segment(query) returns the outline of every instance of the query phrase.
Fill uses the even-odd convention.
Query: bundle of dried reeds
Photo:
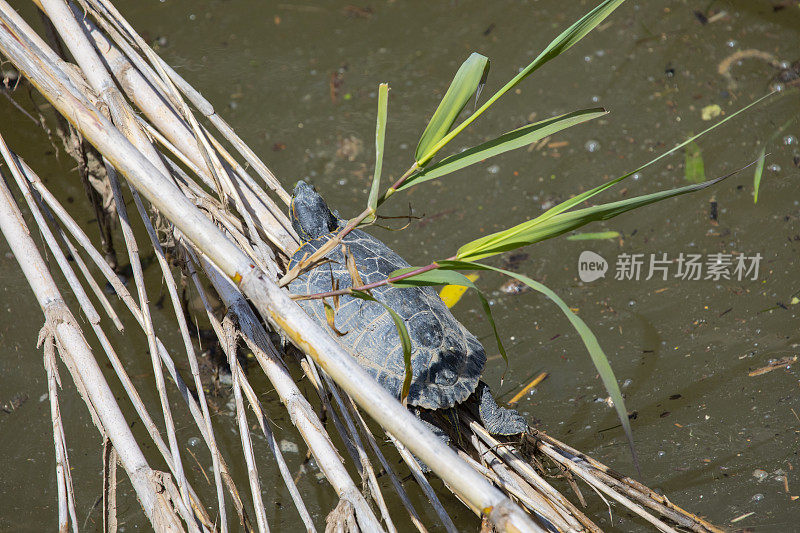
[[[596,525],[544,478],[544,461],[556,466],[584,500],[573,479],[580,478],[607,500],[617,502],[663,532],[678,526],[696,531],[716,531],[713,526],[671,504],[667,499],[542,433],[531,432],[521,443],[501,443],[463,412],[462,449],[448,447],[360,368],[326,331],[310,319],[277,284],[299,242],[284,212],[290,198],[266,166],[216,113],[213,106],[153,52],[109,0],[37,0],[52,33],[47,44],[5,1],[0,0],[0,51],[65,120],[65,137],[78,144],[85,138],[102,161],[102,177],[114,202],[95,206],[118,218],[137,290],[132,294],[109,265],[108,250],[100,251],[33,170],[0,140],[3,161],[52,257],[78,303],[124,391],[160,455],[158,466],[147,462],[75,318],[55,284],[7,184],[0,182],[0,225],[46,317],[41,336],[51,404],[59,503],[59,529],[78,531],[67,449],[58,403],[59,376],[56,352],[68,371],[105,442],[104,527],[115,530],[115,465],[119,460],[155,530],[226,531],[238,524],[246,530],[269,531],[269,515],[261,496],[264,490],[251,435],[251,426],[262,432],[304,527],[311,532],[322,525],[313,521],[272,433],[267,413],[236,355],[240,339],[263,369],[340,503],[328,516],[326,530],[397,531],[410,521],[420,531],[427,530],[402,478],[361,413],[366,411],[397,449],[446,531],[457,529],[416,459],[421,459],[469,509],[496,529],[508,531],[600,531]],[[231,370],[233,395],[250,496],[243,497],[218,446],[191,336],[167,252],[176,257],[199,295]],[[152,417],[103,328],[107,325],[88,294],[100,301],[104,315],[121,331],[123,325],[92,272],[102,272],[147,338],[161,413]],[[213,514],[187,478],[171,412],[185,407],[171,404],[166,391],[174,383],[208,448],[211,457],[217,503]],[[152,247],[172,304],[197,397],[190,392],[176,362],[180,355],[169,351],[155,333],[139,253],[140,246]],[[349,471],[310,400],[298,388],[283,357],[292,352],[345,446],[354,467]],[[401,525],[390,514],[383,493],[390,485],[408,513]],[[146,227],[150,243],[137,242],[131,229],[137,218]],[[269,330],[280,333],[300,350],[294,352],[275,344]],[[210,301],[209,286],[226,307],[221,318]],[[137,207],[133,218],[126,210],[126,197]],[[60,48],[59,38],[76,63],[70,63]],[[66,258],[72,257],[83,281]],[[227,513],[232,502],[236,519]]]

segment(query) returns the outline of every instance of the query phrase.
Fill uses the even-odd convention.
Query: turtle
[[[456,421],[453,408],[464,403],[491,434],[498,435],[518,435],[528,430],[527,422],[516,410],[498,407],[487,384],[480,379],[486,364],[486,353],[478,339],[463,326],[431,287],[400,287],[385,285],[371,289],[372,296],[381,303],[361,299],[348,295],[341,295],[330,328],[323,303],[320,299],[299,299],[298,303],[314,320],[327,329],[340,345],[384,388],[399,399],[405,375],[405,367],[401,340],[392,317],[381,302],[398,314],[405,323],[411,342],[411,358],[412,378],[407,400],[410,409],[446,442],[447,434],[434,424],[433,411],[446,410],[445,419]],[[287,287],[292,294],[307,295],[350,287],[353,283],[342,248],[353,258],[363,284],[367,284],[386,279],[393,271],[411,266],[380,240],[362,230],[356,229],[348,233],[339,245],[326,255],[326,260],[295,278]],[[290,268],[307,258],[344,228],[346,224],[311,185],[299,180],[294,190],[290,207],[290,217],[293,227],[303,243],[290,260]]]

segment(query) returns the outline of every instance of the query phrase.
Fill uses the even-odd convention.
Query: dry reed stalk
[[[112,441],[146,515],[156,529],[167,531],[183,531],[180,520],[170,502],[160,495],[157,486],[160,477],[149,466],[137,444],[77,324],[62,298],[29,232],[8,188],[0,180],[0,229],[6,238],[47,319],[47,326],[62,359],[71,373],[80,393],[93,415],[99,430]],[[4,158],[14,174],[16,170],[4,141],[0,138]]]

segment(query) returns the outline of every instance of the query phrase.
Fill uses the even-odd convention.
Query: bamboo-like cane
[[[279,471],[301,517],[308,533],[316,532],[313,521],[304,503],[281,452],[274,435],[270,428],[264,411],[237,358],[233,358],[234,365],[230,372],[238,372],[241,386],[257,418],[263,434],[278,465]],[[192,249],[185,249],[191,258],[186,267],[190,276],[200,297],[212,328],[220,341],[224,338],[223,327],[215,317],[204,288],[197,273],[195,266],[198,260]]]
[[[158,496],[155,473],[149,466],[126,422],[107,383],[74,319],[63,300],[25,225],[24,220],[5,184],[0,179],[0,228],[17,260],[42,310],[55,318],[52,328],[62,358],[69,358],[76,373],[72,378],[82,383],[88,396],[83,400],[93,406],[101,429],[112,441],[146,515],[156,529],[167,531],[183,531],[180,520],[174,510],[163,497]],[[0,136],[0,144],[5,151],[5,144]]]
[[[125,92],[163,134],[190,162],[207,185],[214,187],[214,179],[196,137],[184,120],[168,104],[171,94],[165,90],[159,91],[159,76],[119,36],[112,42],[88,18],[82,17],[81,22],[89,35],[94,41],[97,49],[101,53]],[[268,238],[281,248],[290,250],[298,246],[299,241],[283,211],[263,193],[255,182],[212,137],[212,142],[226,161],[230,163],[244,184],[240,189],[242,200],[260,222],[262,230]],[[226,189],[231,195],[235,191]],[[112,31],[111,36],[119,35]],[[72,9],[78,14],[77,8]]]
[[[66,533],[71,523],[73,532],[77,533],[78,529],[74,500],[74,490],[71,477],[71,469],[69,461],[58,399],[58,389],[61,385],[55,357],[55,339],[49,327],[45,326],[40,334],[39,343],[44,347],[44,365],[47,377],[49,398],[55,450],[58,499],[58,510],[59,532]]]
[[[171,470],[173,470],[170,453],[120,361],[99,325],[99,318],[91,303],[80,285],[72,279],[75,277],[58,247],[51,244],[54,240],[39,214],[35,204],[31,198],[28,204],[37,221],[42,232],[70,284],[81,306],[89,320],[132,402],[149,433]],[[88,238],[44,186],[41,181],[22,160],[16,159],[19,163],[24,175],[74,236],[89,253],[94,262],[104,274],[116,292],[128,306],[134,317],[144,329],[144,324],[141,312],[125,286],[108,266],[99,252],[91,246]],[[161,341],[156,337],[158,353],[179,390],[186,401],[202,435],[212,452],[217,454],[222,476],[233,498],[242,524],[249,526],[246,516],[243,512],[242,503],[222,457],[207,429],[207,425],[203,423],[204,417],[183,382]],[[78,252],[67,238],[62,234],[62,239],[87,279],[92,279]],[[194,509],[202,512],[202,507],[194,505]],[[192,499],[197,502],[197,496],[192,492]],[[20,185],[25,195],[25,185]],[[203,516],[204,521],[208,521],[207,516]]]
[[[71,268],[66,257],[58,245],[55,237],[45,222],[36,202],[28,188],[25,179],[40,186],[39,192],[43,192],[41,181],[25,163],[12,153],[10,163],[16,167],[15,178],[47,244],[66,279],[106,354],[145,427],[164,458],[170,470],[174,472],[170,453],[159,433],[158,429],[150,416],[124,367],[100,325],[100,318]],[[96,285],[81,257],[66,236],[60,233],[61,239],[87,279]],[[94,249],[96,262],[104,267],[109,268],[98,251]],[[189,486],[193,498],[196,502],[197,496]],[[119,281],[115,274],[111,273],[111,279]],[[202,517],[208,522],[207,516]]]
[[[106,156],[116,168],[228,276],[237,282],[265,319],[283,330],[293,342],[306,352],[375,419],[415,453],[475,507],[479,509],[500,529],[516,528],[522,531],[540,530],[522,510],[447,447],[361,368],[319,325],[314,322],[282,291],[258,269],[254,268],[248,258],[221,233],[214,224],[203,216],[168,178],[160,172],[117,131],[72,85],[44,53],[35,53],[35,46],[6,15],[0,16],[0,47],[15,65],[62,114],[74,121],[79,131]]]

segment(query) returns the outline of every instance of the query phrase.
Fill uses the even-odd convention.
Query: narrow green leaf
[[[685,179],[691,183],[699,183],[705,181],[705,177],[704,164],[700,148],[696,142],[690,142],[685,149]]]
[[[411,381],[413,376],[411,364],[411,340],[406,326],[403,320],[395,311],[366,292],[353,290],[349,293],[354,297],[367,301],[377,302],[385,308],[390,314],[395,324],[402,345],[404,362],[405,369],[404,380],[401,391],[401,401],[405,406],[410,389]]]
[[[376,129],[376,153],[375,168],[370,192],[368,200],[368,207],[374,211],[377,209],[382,167],[386,126],[388,109],[388,94],[389,86],[385,83],[379,84],[378,99],[378,107]],[[376,217],[374,213],[365,219],[366,223],[374,221]]]
[[[540,67],[550,60],[556,57],[571,47],[598,25],[625,0],[605,0],[563,32],[555,39],[524,69],[491,97],[476,111],[423,154],[416,157],[419,166],[426,164],[438,151],[483,113],[503,95]]]
[[[447,134],[460,113],[473,95],[480,91],[488,75],[490,63],[488,58],[478,53],[473,53],[460,67],[420,139],[415,154],[415,158],[418,162],[424,154]]]
[[[461,270],[489,270],[498,272],[518,280],[535,290],[543,294],[556,304],[569,320],[582,339],[612,401],[627,438],[635,467],[639,471],[638,457],[635,450],[632,432],[623,397],[612,368],[596,337],[586,323],[570,309],[568,305],[553,291],[548,287],[528,277],[518,273],[483,264],[461,261],[440,261],[441,268],[451,268]]]
[[[399,287],[427,286],[446,285],[459,285],[474,289],[477,293],[481,302],[482,307],[493,330],[498,349],[506,364],[506,369],[501,380],[503,380],[509,364],[507,353],[501,340],[489,303],[482,291],[472,281],[462,274],[456,271],[435,269],[391,283],[391,285]],[[409,267],[392,272],[389,277],[395,277],[415,270],[420,267]]]
[[[759,159],[754,174],[754,203],[757,203],[761,179],[762,177],[766,154],[766,147],[770,144],[791,124],[798,118],[794,116],[783,124],[776,130],[773,133],[765,143],[759,153]]]
[[[573,126],[606,115],[607,111],[602,108],[591,108],[573,112],[524,126],[506,133],[497,138],[448,157],[427,168],[420,171],[408,178],[397,190],[400,191],[423,182],[438,178],[489,158],[505,152],[526,146],[541,139]]]
[[[759,159],[755,169],[754,176],[754,203],[757,203],[758,199],[759,190],[765,162],[766,150],[766,143],[762,148],[759,154]]]
[[[620,233],[616,231],[605,231],[607,232],[585,233],[581,233],[573,235],[566,237],[566,240],[573,241],[598,240],[601,240],[618,238],[620,235]]]
[[[457,255],[458,259],[471,261],[491,256],[554,237],[576,229],[593,221],[606,220],[631,210],[676,196],[701,190],[717,183],[741,170],[740,169],[730,174],[703,183],[689,185],[623,200],[559,214],[541,222],[537,219],[530,220],[508,229],[481,238],[466,244],[459,249]]]
[[[338,330],[335,325],[335,312],[334,307],[329,304],[323,299],[322,301],[324,308],[327,323],[331,330],[338,336],[342,336],[346,334]]]
[[[536,219],[542,222],[558,214],[568,210],[578,205],[615,185],[625,179],[643,170],[659,161],[683,148],[714,129],[776,93],[774,92],[765,95],[737,111],[729,115],[698,134],[691,137],[676,146],[637,168],[608,182],[573,197],[551,208]]]

